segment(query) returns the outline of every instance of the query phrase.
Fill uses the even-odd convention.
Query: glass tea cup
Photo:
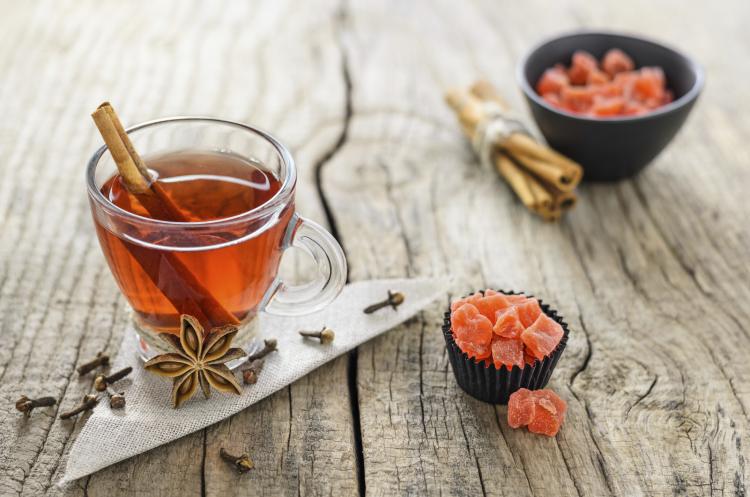
[[[321,310],[337,296],[345,284],[347,267],[342,249],[335,239],[319,225],[298,215],[295,210],[296,168],[290,153],[281,143],[265,132],[243,124],[211,118],[179,117],[152,121],[129,128],[128,135],[152,172],[177,204],[192,216],[187,222],[177,222],[151,218],[116,178],[117,166],[106,147],[100,148],[90,160],[86,175],[88,194],[98,239],[116,282],[131,306],[141,354],[146,358],[164,350],[163,342],[157,339],[160,333],[179,334],[180,314],[195,315],[206,331],[231,323],[241,328],[233,344],[247,349],[256,330],[260,311],[281,315],[299,315]],[[278,276],[281,255],[289,247],[299,248],[313,259],[317,271],[314,280],[301,285],[286,285]]]

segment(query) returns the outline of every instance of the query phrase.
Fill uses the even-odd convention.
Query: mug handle
[[[277,277],[267,293],[264,309],[268,313],[284,316],[296,316],[319,311],[332,302],[342,290],[347,278],[347,263],[341,246],[329,232],[316,223],[301,217],[296,212],[290,221],[282,246],[282,250],[292,247],[300,249],[312,257],[317,269],[317,276],[310,282],[300,285],[288,285]]]

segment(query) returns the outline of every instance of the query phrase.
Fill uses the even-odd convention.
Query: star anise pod
[[[241,388],[233,373],[224,363],[240,358],[246,355],[242,349],[231,347],[231,343],[238,332],[238,328],[230,325],[212,329],[206,336],[197,319],[189,315],[182,315],[179,339],[173,335],[162,335],[174,352],[162,354],[151,359],[144,366],[147,371],[163,376],[173,378],[172,401],[173,407],[177,408],[184,402],[192,397],[200,386],[206,398],[211,396],[210,386],[224,393],[241,394]]]

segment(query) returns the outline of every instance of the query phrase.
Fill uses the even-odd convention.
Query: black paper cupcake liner
[[[546,386],[559,359],[566,347],[569,331],[567,323],[558,315],[557,311],[537,299],[543,312],[562,326],[564,333],[559,343],[553,352],[542,360],[538,360],[532,365],[525,364],[523,368],[515,366],[510,370],[503,366],[499,369],[483,360],[478,362],[471,358],[461,350],[454,340],[451,326],[450,309],[445,314],[442,330],[446,343],[449,359],[458,384],[463,390],[476,399],[493,404],[506,404],[511,394],[521,388],[532,390],[541,389]],[[518,295],[518,292],[498,290],[504,295]]]

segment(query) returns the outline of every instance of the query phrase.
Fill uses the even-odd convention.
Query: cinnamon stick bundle
[[[492,161],[500,175],[506,180],[525,206],[545,219],[550,221],[559,219],[564,211],[568,210],[576,204],[577,198],[574,190],[582,178],[582,167],[573,161],[535,140],[525,133],[512,131],[512,127],[510,132],[499,141],[494,143]],[[453,89],[446,93],[446,101],[456,113],[464,133],[473,143],[482,126],[499,114],[501,119],[505,119],[502,114],[509,112],[507,104],[492,86],[487,81],[479,81],[470,87],[469,91]]]
[[[206,325],[208,329],[229,324],[237,325],[240,321],[217,300],[183,262],[172,253],[165,250],[161,255],[134,245],[125,244],[131,255],[141,266],[146,274],[180,312],[192,315]],[[181,222],[192,221],[167,194],[158,181],[153,180],[146,165],[135,149],[114,109],[108,102],[103,102],[91,116],[104,140],[116,164],[124,186],[138,200],[154,219]],[[159,286],[159,271],[167,271],[183,284],[183,288],[172,288],[167,291]]]

